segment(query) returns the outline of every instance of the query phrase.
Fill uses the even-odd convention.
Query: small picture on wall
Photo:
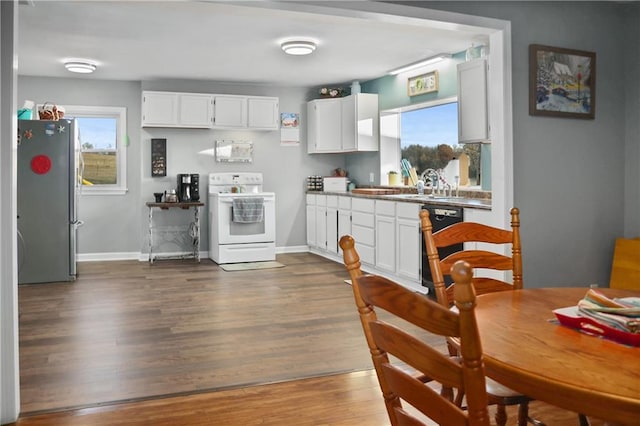
[[[530,45],[529,53],[530,59],[530,89],[529,114],[534,115],[593,119],[595,115],[595,82],[596,60],[595,53],[540,45]]]
[[[409,78],[408,81],[408,96],[414,96],[432,92],[438,92],[438,71],[436,70],[429,73]]]

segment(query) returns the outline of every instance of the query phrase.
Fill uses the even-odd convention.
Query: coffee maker
[[[177,192],[179,202],[191,202],[191,174],[177,174]]]
[[[200,200],[199,187],[199,174],[177,174],[177,192],[178,198],[180,202],[196,202]]]
[[[190,175],[191,179],[191,201],[196,202],[200,201],[199,186],[199,174],[192,174]]]

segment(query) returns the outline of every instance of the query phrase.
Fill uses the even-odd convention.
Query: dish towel
[[[579,301],[578,308],[581,315],[591,318],[599,322],[622,331],[633,333],[640,333],[640,298],[636,297],[620,298],[610,299],[600,292],[590,289],[582,300]]]
[[[263,222],[264,218],[264,198],[234,198],[232,202],[232,221],[238,223],[256,223]]]

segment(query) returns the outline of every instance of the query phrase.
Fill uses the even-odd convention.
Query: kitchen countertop
[[[375,194],[371,195],[365,194],[355,194],[351,192],[336,192],[314,191],[307,191],[307,194],[336,195],[357,198],[378,199],[383,200],[407,202],[421,204],[429,204],[437,206],[456,206],[466,208],[471,208],[487,210],[491,210],[491,199],[487,199],[460,197],[449,197],[439,196],[433,197],[429,195],[419,195],[415,193],[385,194]]]

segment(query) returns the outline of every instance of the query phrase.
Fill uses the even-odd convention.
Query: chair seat
[[[523,398],[523,395],[511,389],[492,379],[488,377],[486,379],[486,388],[488,393],[497,397],[502,398],[514,398],[516,397]],[[525,400],[529,398],[524,397]]]

